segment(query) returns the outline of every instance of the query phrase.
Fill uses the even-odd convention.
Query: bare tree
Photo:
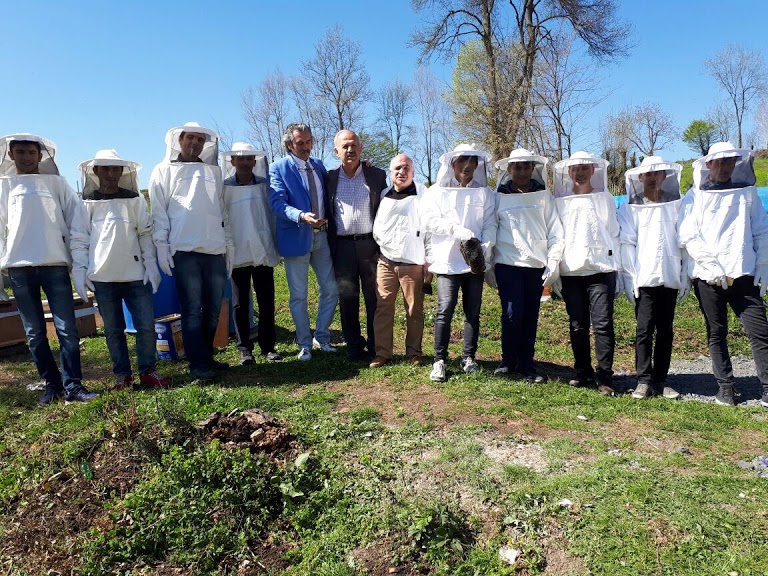
[[[736,132],[736,124],[732,115],[726,102],[722,102],[707,110],[706,119],[716,127],[716,140],[721,141],[729,141]]]
[[[561,25],[569,27],[584,44],[591,56],[600,59],[609,59],[625,55],[629,27],[617,20],[616,0],[509,0],[513,15],[513,31],[508,36],[497,24],[504,21],[500,13],[502,5],[495,0],[411,0],[415,10],[438,15],[412,36],[412,44],[421,47],[423,57],[435,54],[451,56],[472,39],[478,40],[482,46],[487,77],[487,90],[477,96],[486,102],[485,124],[489,127],[485,141],[497,158],[505,154],[504,142],[516,140],[525,115],[529,112],[529,102],[533,88],[536,62],[545,40]],[[516,53],[515,67],[519,70],[518,81],[511,85],[502,83],[499,70],[500,54],[509,54],[513,45]],[[501,101],[502,93],[517,92],[512,110],[503,111]]]
[[[325,35],[315,46],[315,57],[303,63],[303,67],[311,74],[316,92],[315,96],[326,103],[338,130],[349,128],[361,124],[364,110],[364,102],[369,96],[369,76],[360,60],[361,49],[359,43],[345,36],[342,25],[337,25],[327,31]]]
[[[587,112],[604,100],[608,96],[608,92],[601,88],[600,76],[594,64],[581,62],[575,66],[573,61],[575,34],[554,33],[542,50],[534,85],[532,99],[532,110],[539,109],[539,114],[532,113],[531,118],[541,117],[542,128],[549,137],[542,137],[542,146],[540,151],[559,159],[569,156],[572,152],[572,139],[586,133],[589,129],[581,120]]]
[[[742,46],[728,45],[713,57],[704,61],[708,72],[728,95],[735,117],[738,139],[738,146],[742,147],[742,130],[744,115],[754,100],[765,94],[768,89],[768,73],[764,59],[759,51],[748,49]]]
[[[384,128],[396,150],[400,150],[406,130],[406,119],[413,109],[412,88],[398,79],[384,85],[377,94],[375,103],[377,109],[379,125]]]
[[[213,125],[216,132],[219,136],[219,142],[218,144],[220,153],[231,149],[235,139],[233,131],[229,125],[225,126],[221,125],[217,120],[213,120]]]
[[[288,80],[289,90],[298,113],[298,118],[292,121],[301,121],[310,125],[312,131],[313,145],[313,156],[325,160],[332,150],[331,142],[336,131],[332,119],[329,115],[323,102],[317,100],[311,90],[309,83],[301,76],[293,76]]]
[[[632,121],[627,111],[617,113],[606,116],[600,127],[600,132],[604,157],[611,162],[608,169],[609,183],[614,193],[622,193],[624,182],[624,174],[629,166],[631,157],[632,143],[630,138],[631,126]]]
[[[288,110],[288,80],[278,67],[266,76],[255,88],[249,87],[241,94],[241,105],[245,119],[250,129],[250,136],[258,145],[268,153],[271,162],[282,155],[281,139],[286,123],[286,117]]]
[[[419,126],[417,131],[418,137],[414,137],[414,147],[419,158],[413,161],[429,186],[433,181],[433,175],[437,172],[439,155],[447,149],[449,143],[447,137],[450,120],[449,114],[439,87],[439,82],[427,67],[421,66],[413,76],[414,98],[418,119]]]
[[[644,156],[652,156],[656,150],[664,149],[676,140],[678,132],[671,115],[665,111],[656,103],[647,102],[630,108],[624,113],[628,123],[628,138],[632,145]]]
[[[755,142],[758,148],[764,149],[768,148],[768,100],[764,99],[758,104],[755,116]]]

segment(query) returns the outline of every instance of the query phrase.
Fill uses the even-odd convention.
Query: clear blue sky
[[[43,0],[36,2],[5,2],[0,23],[0,47],[4,56],[3,89],[0,93],[0,133],[33,132],[52,139],[59,146],[58,164],[73,187],[78,179],[77,164],[102,148],[116,148],[122,156],[143,163],[141,180],[144,187],[153,166],[163,158],[165,130],[191,119],[209,126],[216,122],[243,139],[246,129],[240,106],[240,93],[279,65],[285,74],[296,74],[325,30],[339,22],[361,46],[374,89],[395,78],[410,81],[419,54],[406,46],[408,37],[420,21],[407,0],[384,0],[376,2],[303,1],[285,2],[124,1]],[[599,152],[596,134],[600,116],[649,99],[658,102],[673,115],[681,129],[724,97],[705,72],[702,62],[730,42],[761,50],[768,59],[768,1],[748,0],[733,5],[709,0],[621,1],[621,16],[633,24],[635,46],[630,57],[604,68],[604,80],[615,88],[608,99],[584,121],[595,129],[576,145]],[[693,156],[681,142],[662,153],[676,160]],[[450,65],[433,64],[434,72],[447,82],[450,78]]]

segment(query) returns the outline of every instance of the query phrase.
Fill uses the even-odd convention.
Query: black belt
[[[340,240],[366,240],[373,239],[373,233],[368,233],[366,234],[362,234],[344,235],[336,236]]]

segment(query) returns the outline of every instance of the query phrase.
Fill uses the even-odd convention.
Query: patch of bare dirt
[[[92,527],[101,525],[106,521],[104,503],[113,494],[123,495],[135,485],[141,474],[141,458],[124,444],[117,442],[106,442],[94,451],[89,464],[83,464],[84,468],[92,473],[93,480],[69,470],[60,471],[39,484],[26,490],[17,498],[13,512],[6,520],[6,530],[0,542],[2,554],[14,560],[16,566],[25,568],[34,574],[73,574],[77,568],[79,556],[80,537]]]
[[[409,551],[404,538],[399,539],[392,535],[386,535],[379,538],[374,542],[351,550],[348,554],[349,562],[362,573],[371,576],[415,576],[423,573],[408,561],[393,561],[394,558],[402,558],[407,556]]]
[[[279,421],[268,413],[258,409],[248,409],[238,414],[234,412],[225,416],[218,412],[213,413],[207,418],[197,423],[196,427],[202,431],[211,439],[219,439],[223,448],[228,449],[246,449],[252,452],[272,454],[281,453],[292,449],[295,439]]]

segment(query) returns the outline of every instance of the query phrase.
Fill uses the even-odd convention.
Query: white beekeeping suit
[[[487,264],[491,260],[491,250],[496,243],[495,194],[487,185],[487,164],[490,160],[490,154],[476,149],[473,145],[461,144],[452,151],[444,154],[440,157],[441,166],[438,172],[436,183],[428,189],[424,196],[422,218],[426,231],[431,234],[429,251],[430,272],[441,274],[461,274],[470,272],[470,267],[464,259],[460,251],[460,242],[474,237],[480,239]],[[461,156],[476,156],[479,162],[472,179],[467,187],[461,187],[455,178],[451,160]]]
[[[0,268],[6,268],[30,266],[71,265],[71,257],[69,245],[72,225],[81,216],[83,207],[76,193],[60,175],[54,159],[56,148],[53,142],[32,134],[20,133],[0,138]],[[39,144],[42,157],[39,167],[40,174],[17,174],[16,166],[9,154],[11,141],[25,141]]]
[[[222,176],[218,161],[218,134],[191,121],[181,126],[170,129],[166,135],[166,153],[163,162],[157,165],[151,175],[149,185],[150,202],[154,228],[154,238],[161,268],[169,275],[172,264],[171,256],[177,251],[196,252],[208,254],[228,254],[232,249],[232,244],[222,190]],[[183,132],[201,133],[206,135],[206,141],[200,156],[200,162],[180,162],[179,137]]]
[[[620,251],[619,230],[615,200],[607,188],[607,169],[609,162],[586,152],[581,151],[573,153],[571,157],[555,164],[553,178],[556,204],[564,230],[565,246],[559,272],[564,276],[583,276],[620,270]],[[578,170],[585,166],[591,166],[594,171],[589,180],[590,193],[574,194],[574,181],[570,174],[571,169]]]
[[[677,222],[681,204],[680,189],[680,176],[682,168],[679,164],[667,162],[657,155],[645,158],[639,167],[628,170],[625,174],[625,182],[628,200],[619,210],[622,273],[627,297],[632,303],[639,294],[639,288],[664,286],[668,288],[687,292],[689,283],[682,264],[685,255],[678,245]],[[659,199],[653,201],[644,194],[646,183],[657,178],[661,181]]]
[[[379,205],[373,227],[373,236],[380,249],[382,255],[392,261],[413,264],[424,264],[426,260],[425,239],[426,233],[424,227],[422,202],[427,188],[422,184],[414,182],[416,189],[416,195],[396,200],[385,196],[392,190],[393,186],[388,187],[382,191]]]
[[[685,196],[679,219],[680,245],[686,249],[690,257],[690,276],[712,284],[718,284],[725,288],[736,278],[754,274],[756,286],[760,282],[764,294],[768,280],[768,216],[757,194],[752,152],[744,149],[737,149],[729,142],[719,142],[710,147],[709,154],[693,163],[694,189]],[[732,171],[730,177],[723,181],[713,174],[707,164],[720,159],[730,160]]]
[[[84,286],[93,289],[92,282],[126,282],[141,281],[152,284],[153,292],[157,291],[161,279],[157,265],[155,248],[152,236],[152,221],[145,199],[139,189],[138,177],[139,163],[120,158],[115,150],[99,150],[93,159],[82,162],[79,167],[83,186],[83,202],[87,215],[83,225],[73,230],[72,249],[74,261],[73,274],[78,292],[84,292]],[[99,194],[99,179],[93,169],[98,166],[121,166],[123,170],[119,183],[119,192],[112,197]]]
[[[265,152],[258,150],[250,144],[236,141],[229,152],[222,153],[222,165],[225,171],[224,178],[223,195],[231,234],[234,247],[233,268],[248,266],[275,266],[280,262],[275,243],[275,217],[270,204],[270,190],[268,178],[268,165]],[[235,167],[230,163],[233,156],[256,156],[256,163],[253,169],[254,180],[251,185],[226,184],[230,179],[235,177]]]
[[[496,217],[498,224],[493,260],[494,263],[530,268],[545,268],[545,286],[549,286],[558,279],[557,272],[564,248],[564,231],[552,195],[547,188],[547,171],[548,159],[525,149],[519,148],[510,153],[509,157],[496,162],[495,167],[500,170],[498,190],[496,194]],[[531,191],[523,193],[505,192],[511,185],[511,177],[507,169],[510,164],[516,162],[533,162],[533,167]]]

